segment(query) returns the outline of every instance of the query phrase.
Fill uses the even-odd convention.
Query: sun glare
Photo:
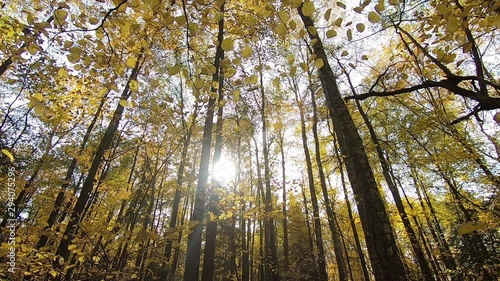
[[[213,179],[221,183],[229,183],[235,180],[236,170],[234,165],[232,161],[224,157],[220,157],[222,158],[214,165],[213,170]]]

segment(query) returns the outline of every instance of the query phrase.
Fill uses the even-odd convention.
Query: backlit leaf
[[[484,223],[477,221],[473,222],[469,222],[459,225],[457,232],[458,234],[462,235],[471,233],[477,230],[479,230],[484,229],[487,225]]]
[[[331,38],[337,36],[337,32],[334,30],[328,30],[326,33],[326,37],[329,38]]]

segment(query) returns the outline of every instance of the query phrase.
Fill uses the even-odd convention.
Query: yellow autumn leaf
[[[248,46],[245,46],[241,51],[242,56],[243,58],[247,58],[251,56],[253,52],[252,48]]]
[[[295,76],[297,69],[297,67],[296,66],[292,66],[290,70],[290,75],[291,77]]]
[[[341,54],[341,56],[347,56],[349,54],[347,50],[346,52],[345,49]]]
[[[1,152],[9,158],[11,162],[14,162],[14,158],[12,154],[7,150],[6,149],[2,149]]]
[[[459,28],[460,22],[456,17],[452,16],[450,16],[447,21],[447,28],[448,32],[452,33],[456,32]]]
[[[317,35],[317,31],[315,27],[313,26],[309,26],[308,29],[307,29],[310,34],[314,36]]]
[[[342,2],[338,2],[336,3],[337,5],[338,6],[343,9],[347,8],[346,7],[346,5]]]
[[[289,25],[289,26],[291,30],[295,30],[297,26],[297,24],[294,20],[290,20]]]
[[[29,14],[27,17],[27,22],[29,25],[33,25],[35,20],[34,19],[33,15]]]
[[[324,65],[324,61],[320,58],[319,58],[314,61],[314,65],[319,69],[321,69]]]
[[[136,59],[132,57],[129,57],[126,61],[126,63],[125,63],[127,67],[132,68],[134,68],[136,64]]]
[[[221,44],[221,48],[225,51],[228,52],[226,51],[231,51],[233,48],[233,41],[231,39],[227,38],[223,40]]]
[[[325,12],[324,17],[325,21],[329,21],[331,14],[332,9],[330,8]]]
[[[356,24],[356,30],[360,33],[364,31],[365,29],[365,25],[363,23],[360,23]]]
[[[139,87],[139,83],[135,80],[130,80],[129,84],[130,90],[135,91],[137,91]]]
[[[280,22],[276,28],[276,34],[280,35],[278,36],[283,36],[287,34],[287,30],[286,26],[282,23],[281,24]]]
[[[179,73],[180,71],[180,67],[176,66],[172,66],[174,67],[169,67],[167,70],[168,74],[171,75],[175,75]]]
[[[350,29],[347,30],[347,35],[348,41],[351,41],[352,39],[352,30]]]
[[[59,9],[54,12],[54,15],[58,23],[64,23],[68,14],[68,12],[67,11],[63,9]]]
[[[314,4],[312,2],[308,1],[307,1],[303,3],[302,10],[303,15],[307,17],[311,17],[313,14],[315,10]]]
[[[66,69],[64,68],[60,68],[58,71],[58,76],[62,78],[64,78],[68,76],[68,73]]]
[[[328,30],[326,33],[326,37],[329,38],[331,38],[337,36],[337,32],[334,30]]]
[[[370,11],[368,15],[368,20],[372,23],[376,23],[380,20],[380,16],[375,12],[374,11]]]
[[[119,104],[123,107],[127,107],[128,106],[128,102],[126,100],[122,99],[121,98]]]

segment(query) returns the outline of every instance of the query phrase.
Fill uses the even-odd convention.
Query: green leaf
[[[9,158],[11,162],[14,162],[14,158],[12,154],[7,150],[6,149],[2,149],[1,152]]]

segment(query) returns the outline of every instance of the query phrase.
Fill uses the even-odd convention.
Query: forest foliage
[[[342,281],[465,280],[497,281],[499,277],[500,102],[499,59],[500,0],[387,0],[343,1],[301,0],[102,0],[68,1],[48,0],[24,1],[0,1],[0,204],[0,264],[2,280],[216,280],[261,281],[338,280]]]

